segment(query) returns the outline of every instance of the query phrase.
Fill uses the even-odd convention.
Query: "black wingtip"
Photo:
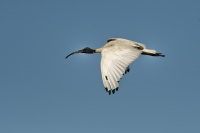
[[[117,92],[119,88],[117,86],[116,90]]]
[[[108,92],[108,89],[105,87],[106,92]]]
[[[113,89],[112,91],[113,95],[115,93],[115,89]]]
[[[111,95],[111,90],[110,91],[109,89],[108,94]]]

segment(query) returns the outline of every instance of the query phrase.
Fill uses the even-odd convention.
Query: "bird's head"
[[[85,49],[80,50],[82,54],[83,53],[91,54],[95,52],[96,51],[88,47],[83,48]]]
[[[66,58],[67,58],[72,55],[78,53],[85,53],[90,54],[95,53],[95,50],[88,47],[85,47],[84,49],[76,51],[66,56]]]

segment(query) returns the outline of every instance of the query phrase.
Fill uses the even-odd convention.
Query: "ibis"
[[[101,53],[101,72],[103,84],[105,89],[108,93],[110,95],[111,93],[115,94],[115,91],[118,91],[119,86],[119,82],[123,75],[130,71],[129,66],[132,62],[136,60],[140,55],[146,55],[160,57],[164,57],[166,56],[161,53],[157,53],[156,50],[147,49],[145,45],[141,43],[121,38],[110,38],[104,46],[100,48],[96,49],[92,49],[88,47],[84,48],[84,49],[73,52],[65,57],[67,58],[73,54],[82,53],[90,54],[97,53]]]

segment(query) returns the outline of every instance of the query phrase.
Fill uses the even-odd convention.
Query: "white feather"
[[[127,68],[134,60],[138,58],[138,57],[142,52],[142,50],[138,49],[139,46],[132,41],[125,41],[125,43],[124,44],[124,39],[117,39],[109,42],[104,46],[101,52],[102,56],[101,61],[101,66],[102,78],[104,85],[105,88],[108,88],[108,90],[112,89],[113,90],[119,87],[118,81],[121,79]],[[119,42],[123,42],[123,45],[119,43]],[[102,65],[102,64],[106,64],[107,65]],[[107,80],[106,78],[107,76]]]

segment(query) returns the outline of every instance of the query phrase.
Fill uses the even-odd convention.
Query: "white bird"
[[[95,53],[101,53],[102,58],[101,59],[101,69],[102,79],[104,87],[109,94],[110,96],[111,92],[114,94],[116,89],[118,92],[119,82],[123,75],[130,71],[129,66],[129,65],[141,55],[159,56],[163,57],[166,56],[161,53],[157,53],[156,50],[151,50],[146,48],[144,44],[129,40],[120,38],[110,38],[104,46],[95,50],[88,47],[85,48],[72,53],[65,57],[68,58],[71,54],[82,53],[92,54]]]

